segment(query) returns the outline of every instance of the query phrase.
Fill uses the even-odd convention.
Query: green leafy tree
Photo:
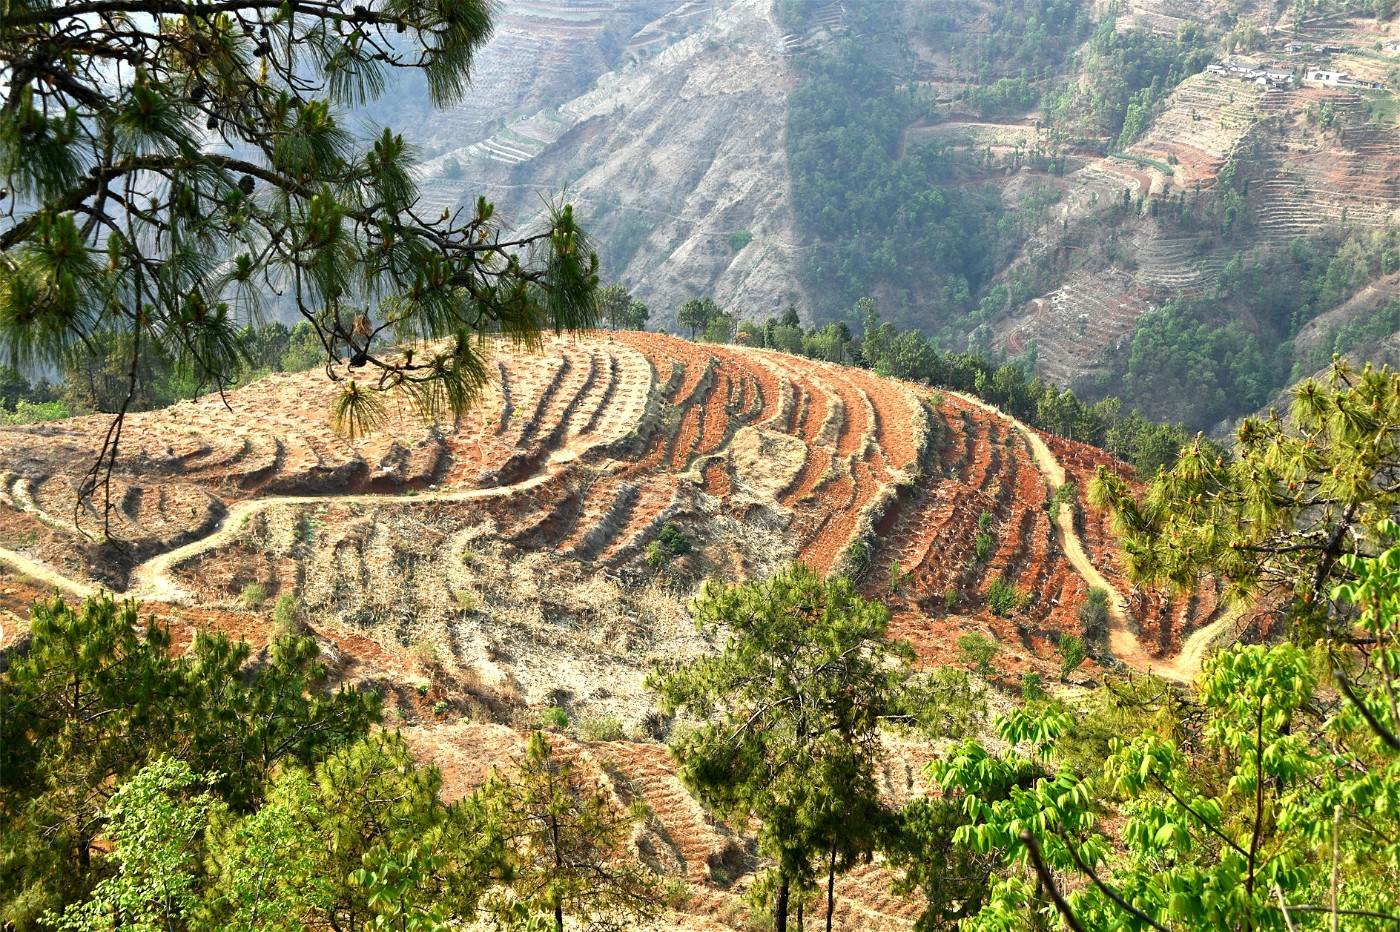
[[[299,769],[278,776],[260,808],[242,818],[215,817],[206,831],[206,884],[196,926],[225,929],[235,932],[303,932],[318,916],[330,915],[337,881],[323,871],[322,839],[315,835],[316,826],[329,820],[305,771]]]
[[[887,715],[903,716],[899,696],[912,651],[904,643],[887,640],[888,611],[859,597],[849,579],[826,580],[803,565],[783,569],[766,582],[732,586],[710,583],[693,606],[698,626],[708,633],[728,632],[723,653],[648,679],[667,714],[683,708],[703,722],[672,745],[685,783],[726,818],[759,819],[759,850],[772,862],[755,891],[770,900],[777,929],[786,930],[791,897],[813,890],[819,870],[826,872],[829,904],[835,875],[870,855],[877,841],[881,819],[875,774],[880,722]]]
[[[636,330],[644,330],[651,315],[647,304],[634,299],[629,306],[626,314],[621,319],[620,325],[623,329]]]
[[[1029,593],[1013,584],[1003,576],[1000,576],[990,584],[986,595],[988,608],[996,615],[1004,617],[1024,607],[1029,599]]]
[[[90,599],[77,611],[58,599],[33,607],[29,652],[15,658],[0,679],[0,741],[5,757],[0,776],[6,830],[0,837],[0,918],[27,929],[40,914],[77,900],[99,876],[106,805],[114,792],[144,767],[163,755],[185,760],[195,772],[208,773],[220,798],[241,811],[256,806],[267,777],[282,762],[310,764],[331,749],[364,733],[379,714],[378,696],[350,691],[326,692],[326,675],[313,638],[287,637],[276,639],[260,669],[245,671],[250,649],[221,636],[198,633],[187,655],[172,658],[170,632],[152,619],[140,620],[134,602],[118,605],[106,596]]]
[[[574,769],[573,761],[557,759],[543,732],[535,731],[530,736],[524,760],[513,774],[496,772],[479,797],[494,829],[502,834],[511,881],[507,893],[496,900],[497,917],[509,927],[530,927],[534,917],[546,916],[554,932],[563,932],[566,917],[583,929],[626,929],[655,917],[666,903],[659,876],[641,864],[628,844],[633,826],[647,814],[640,801],[627,809],[617,805],[605,788]]]
[[[1110,621],[1110,594],[1104,587],[1090,586],[1086,601],[1080,607],[1077,614],[1084,641],[1091,643],[1100,643],[1106,638]],[[1082,642],[1080,648],[1085,647]]]
[[[145,932],[182,928],[199,905],[199,861],[207,817],[218,802],[209,794],[192,792],[202,781],[184,762],[160,757],[118,788],[105,807],[105,838],[111,849],[109,858],[116,871],[96,885],[89,898],[64,910],[60,916],[49,915],[47,926],[72,932],[105,932],[118,929]]]
[[[692,341],[698,332],[704,332],[711,320],[723,314],[722,310],[714,300],[709,298],[693,298],[682,305],[678,312],[677,319],[678,324],[689,328]]]
[[[365,391],[351,406],[394,390],[426,414],[461,411],[487,380],[482,336],[493,331],[530,343],[546,328],[573,330],[592,325],[597,262],[567,205],[555,210],[538,231],[507,235],[484,198],[469,210],[424,217],[419,207],[411,147],[391,130],[363,139],[348,131],[344,108],[378,97],[398,68],[420,72],[434,105],[450,104],[465,94],[476,52],[491,34],[490,5],[482,0],[402,0],[372,5],[333,2],[302,7],[250,2],[219,5],[172,0],[155,9],[137,0],[87,6],[38,0],[9,7],[0,23],[0,57],[8,77],[0,128],[0,188],[8,200],[0,220],[0,352],[9,364],[53,365],[120,335],[129,389],[116,408],[127,411],[143,364],[155,354],[186,372],[195,385],[226,387],[247,359],[238,331],[271,292],[281,294],[316,333],[329,374]],[[446,339],[419,353],[386,354],[384,341]],[[103,455],[112,457],[121,432],[113,427]],[[342,429],[357,428],[364,419],[340,417]]]
[[[951,850],[927,850],[934,871],[943,863],[961,864],[979,883],[968,891],[966,882],[943,885],[968,897],[950,915],[960,919],[959,928],[975,930],[1052,929],[1055,908],[1044,884],[1039,883],[1030,848],[1018,837],[1024,826],[1053,825],[1060,831],[1045,835],[1039,855],[1056,870],[1072,870],[1075,856],[1101,861],[1109,850],[1107,840],[1094,833],[1094,786],[1055,762],[1055,746],[1070,725],[1070,716],[1060,709],[1049,709],[1034,713],[1017,708],[996,723],[998,736],[1008,749],[999,755],[991,753],[977,740],[967,739],[928,767],[929,776],[942,788],[943,802],[960,807],[959,819],[945,809],[940,820],[924,830],[931,840],[945,840],[951,835]],[[946,892],[930,905],[947,917],[953,906]]]
[[[1059,678],[1061,683],[1067,682],[1069,676],[1083,664],[1087,658],[1084,642],[1081,638],[1070,634],[1062,634],[1058,642],[1058,650],[1061,656]]]
[[[726,343],[732,340],[735,328],[735,321],[732,315],[726,311],[720,310],[719,312],[711,316],[704,325],[703,337],[706,342],[717,343]]]
[[[999,652],[999,647],[995,641],[980,632],[968,632],[958,637],[956,644],[960,657],[967,663],[971,664],[979,675],[985,678],[994,672],[992,662]]]
[[[995,859],[991,891],[964,927],[974,929],[1050,928],[1060,919],[1071,929],[1208,931],[1212,930],[1387,929],[1400,921],[1400,714],[1396,711],[1394,680],[1399,674],[1400,526],[1387,519],[1372,530],[1388,546],[1375,557],[1342,556],[1352,580],[1332,588],[1333,610],[1358,629],[1349,641],[1325,641],[1309,652],[1293,644],[1236,646],[1206,659],[1189,719],[1168,704],[1123,737],[1122,723],[1112,726],[1107,757],[1089,761],[1102,780],[1080,780],[1057,758],[1079,743],[1063,710],[1015,714],[1003,724],[1001,737],[1014,749],[997,759],[970,741],[930,768],[949,798],[962,798],[964,822],[953,833],[954,840]],[[1117,839],[1110,843],[1092,822],[1093,813],[1106,805],[1119,812]],[[1340,695],[1318,676],[1328,668]]]
[[[292,328],[289,338],[287,350],[281,360],[281,370],[287,372],[299,372],[314,368],[323,363],[325,350],[319,338],[315,327],[308,322],[302,320]]]
[[[597,296],[599,318],[608,324],[612,329],[637,330],[643,329],[650,315],[647,305],[634,299],[627,288],[620,284],[613,284],[599,290]]]

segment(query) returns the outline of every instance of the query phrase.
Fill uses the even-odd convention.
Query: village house
[[[1314,83],[1333,85],[1348,84],[1353,82],[1350,76],[1347,72],[1337,72],[1315,69],[1307,72],[1307,80]]]
[[[1293,85],[1295,77],[1292,71],[1276,67],[1261,69],[1250,63],[1239,63],[1228,60],[1207,65],[1206,72],[1213,75],[1231,77],[1263,86],[1278,87],[1288,87]]]

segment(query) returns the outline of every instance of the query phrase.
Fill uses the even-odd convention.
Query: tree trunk
[[[804,904],[800,902],[797,906],[797,928],[798,932],[805,932]]]
[[[564,928],[563,914],[562,909],[562,904],[556,904],[554,908],[555,932],[563,932]]]
[[[779,883],[774,902],[774,922],[775,932],[787,932],[789,886],[786,877],[782,877]]]
[[[826,932],[832,932],[834,908],[834,885],[836,854],[836,848],[834,843],[830,850],[827,897]]]

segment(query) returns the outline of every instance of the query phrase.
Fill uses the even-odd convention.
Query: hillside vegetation
[[[1064,872],[1107,859],[1113,823],[1093,814],[1122,794],[1154,806],[1159,782],[1192,796],[1186,838],[1222,831],[1219,800],[1281,753],[1294,758],[1247,813],[1270,860],[1305,850],[1297,832],[1262,826],[1318,809],[1307,780],[1321,780],[1347,801],[1382,777],[1389,751],[1355,751],[1344,766],[1298,754],[1296,732],[1269,719],[1265,753],[1233,730],[1251,697],[1292,710],[1312,743],[1333,732],[1385,744],[1381,704],[1368,720],[1302,699],[1321,689],[1303,651],[1287,643],[1206,654],[1217,635],[1271,640],[1280,630],[1275,592],[1253,612],[1218,615],[1209,552],[1180,559],[1152,522],[1199,534],[1185,505],[1139,513],[1130,473],[1097,450],[1034,431],[977,400],[771,351],[701,345],[624,331],[521,353],[498,344],[489,402],[451,426],[398,420],[370,440],[346,441],[320,428],[331,383],[318,373],[272,375],[230,395],[129,416],[130,456],[116,474],[122,543],[84,539],[62,490],[91,455],[99,418],[0,429],[8,464],[4,502],[7,689],[20,701],[6,725],[33,735],[58,723],[103,753],[88,761],[46,738],[9,778],[26,808],[6,857],[14,917],[69,895],[24,879],[50,876],[92,897],[64,921],[87,923],[110,897],[129,897],[194,929],[232,920],[283,893],[224,894],[256,868],[320,878],[298,915],[509,915],[512,901],[567,916],[626,916],[674,928],[748,928],[773,896],[846,929],[905,928],[952,917],[969,901],[981,923],[1012,915],[1050,924],[1055,904],[1025,882],[1048,861]],[[745,724],[753,699],[722,692],[729,719],[697,699],[713,678],[820,650],[877,652],[866,672],[883,726],[832,720],[852,744],[807,734],[807,752],[837,770],[802,791],[847,798],[873,821],[842,834],[783,795],[733,796],[712,743]],[[1313,454],[1279,428],[1263,429],[1219,483],[1218,509],[1288,452],[1393,462],[1393,449],[1364,443],[1328,413],[1352,402],[1313,386],[1291,429],[1311,433]],[[576,865],[615,865],[607,885],[581,879],[520,901],[539,863],[533,835],[508,828],[553,797]],[[1113,679],[1118,663],[1196,684],[1207,719],[1198,735],[1234,767],[1229,789],[1175,751],[1176,693],[1163,679]],[[1156,808],[1127,822],[1113,876],[1163,913],[1192,916],[1197,895],[1167,903],[1140,819],[1177,817]],[[374,812],[381,792],[415,800],[362,842],[363,873],[321,837]],[[1303,532],[1303,547],[1358,582],[1333,597],[1365,601],[1389,590],[1383,571]],[[54,587],[81,598],[103,572],[159,621],[95,600],[80,612],[29,603]],[[1347,835],[1358,865],[1338,908],[1364,912],[1389,854]],[[89,720],[46,682],[68,682],[67,664],[127,717]],[[1134,579],[1159,573],[1193,581],[1185,598],[1143,597],[1129,585],[1114,550],[1126,533]],[[1348,416],[1394,419],[1394,376],[1337,371],[1385,410],[1364,404]],[[390,857],[436,864],[390,907],[374,893]],[[31,832],[71,812],[105,827],[42,855]],[[1199,451],[1157,481],[1147,503],[1198,494]],[[148,853],[189,884],[187,900],[152,900],[144,881]],[[1203,857],[1196,883],[1245,883],[1257,866],[1226,855]],[[250,733],[205,724],[272,694],[287,697]],[[925,862],[934,850],[949,864],[981,863],[987,881],[950,891]],[[1322,914],[1326,867],[1309,861],[1290,896]],[[820,645],[781,606],[830,599]],[[753,731],[751,754],[781,767],[786,721]],[[1016,824],[1042,810],[1058,820],[1036,846],[1015,840]],[[1320,491],[1380,504],[1387,492],[1332,479]],[[237,689],[220,683],[255,653],[271,665]],[[1083,890],[1074,900],[1080,914],[1116,915],[1115,901]],[[291,857],[256,860],[266,821]],[[82,860],[95,847],[118,873],[103,886]],[[318,725],[300,745],[273,739],[309,714]],[[1301,580],[1291,555],[1283,548],[1261,571]],[[186,836],[220,853],[205,869],[183,851]],[[1220,910],[1220,916],[1257,916],[1265,893]],[[167,832],[156,849],[130,846],[141,825]],[[1085,686],[1101,678],[1119,685],[1093,692],[1047,688],[1052,678]],[[1080,506],[1071,481],[1112,506],[1108,513]],[[821,694],[824,662],[790,685]],[[273,755],[228,770],[246,745]],[[788,689],[767,677],[738,679],[743,689]],[[333,683],[336,705],[302,708]],[[1033,772],[1035,793],[1007,791]],[[754,792],[777,792],[760,767]],[[1083,775],[1105,766],[1113,788]],[[1276,532],[1241,524],[1254,542]],[[1341,522],[1370,520],[1349,506]]]

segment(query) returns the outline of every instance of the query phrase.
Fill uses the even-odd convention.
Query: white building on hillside
[[[1307,71],[1307,80],[1314,83],[1330,85],[1335,85],[1352,83],[1352,79],[1348,73],[1315,69]]]

